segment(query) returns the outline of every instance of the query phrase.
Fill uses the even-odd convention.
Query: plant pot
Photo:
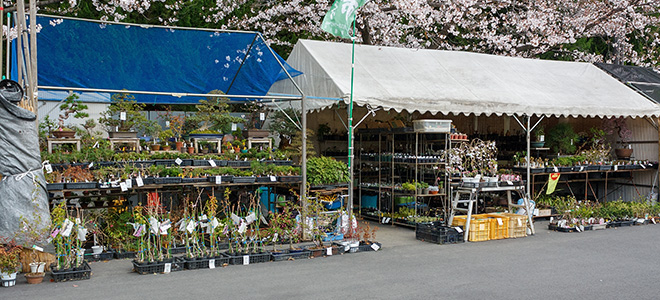
[[[45,262],[34,262],[29,264],[31,272],[32,273],[43,273],[45,268]]]
[[[161,147],[159,144],[153,144],[150,146],[152,151],[159,151]]]
[[[109,130],[108,134],[110,138],[137,138],[137,132],[125,131],[120,131],[110,132]]]
[[[623,148],[618,148],[620,149],[615,149],[615,153],[618,159],[629,159],[633,152],[633,149]]]
[[[187,147],[187,153],[189,154],[193,154],[195,149],[194,147]]]
[[[175,147],[176,151],[179,151],[180,152],[183,147],[183,142],[179,141],[178,141],[176,142],[175,143]]]
[[[75,138],[75,131],[69,130],[57,130],[52,132],[52,134],[57,138]]]
[[[269,131],[260,129],[249,129],[245,132],[245,136],[247,137],[260,138],[265,138],[269,136]]]
[[[160,148],[164,151],[169,151],[171,148],[171,146],[167,145],[168,146],[163,146]]]
[[[42,273],[27,273],[24,275],[26,279],[28,284],[38,284],[42,282],[44,278],[45,274],[46,273],[40,272]]]
[[[91,247],[93,255],[98,255],[102,253],[103,251],[103,246],[93,246]]]
[[[16,281],[16,277],[17,273],[15,272],[13,273],[0,273],[0,281],[2,286],[5,287],[9,287],[14,286]]]

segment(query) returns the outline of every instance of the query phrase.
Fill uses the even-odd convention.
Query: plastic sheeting
[[[0,173],[3,177],[0,181],[0,237],[16,237],[19,242],[25,242],[26,235],[22,234],[21,221],[28,222],[33,230],[44,233],[50,226],[50,219],[46,183],[42,169],[37,130],[35,123],[36,116],[31,112],[21,108],[7,100],[6,96],[13,98],[16,94],[12,92],[7,93],[0,89],[0,154]]]
[[[387,110],[451,114],[520,115],[539,115],[565,117],[607,117],[616,116],[639,117],[660,115],[660,108],[655,104],[592,64],[584,63],[517,58],[456,51],[399,48],[367,45],[355,45],[355,55],[354,104],[362,106],[369,105]],[[348,104],[351,82],[351,44],[306,40],[299,40],[286,62],[305,74],[294,79],[308,96],[339,98]],[[274,84],[269,93],[296,95],[296,91],[289,82],[282,81]],[[311,110],[327,108],[338,101],[308,98],[307,107]]]
[[[596,63],[596,65],[624,83],[628,83],[635,87],[639,91],[655,101],[656,103],[660,103],[660,73],[648,68],[634,66],[620,65],[600,63]]]
[[[272,51],[258,32],[232,32],[186,29],[172,29],[141,25],[104,24],[96,22],[43,16],[37,16],[37,22],[42,28],[37,37],[39,75],[38,82],[40,86],[73,87],[104,89],[121,89],[156,92],[197,93],[203,94],[215,90],[220,90],[227,94],[263,96],[275,81],[288,78],[277,60],[281,61],[292,76],[302,74],[287,65],[281,57]],[[196,103],[201,97],[182,97],[147,95],[135,95],[138,102],[151,103]]]

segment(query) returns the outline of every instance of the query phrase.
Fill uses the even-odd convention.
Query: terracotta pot
[[[181,151],[181,150],[183,146],[183,142],[182,141],[178,141],[176,142],[175,143],[175,147],[176,151]]]
[[[618,158],[621,159],[629,159],[633,152],[633,149],[623,148],[619,148],[621,149],[615,149],[615,153]]]
[[[172,147],[168,145],[166,146],[162,146],[162,150],[165,151],[169,151],[171,148]]]
[[[61,130],[57,130],[52,132],[52,134],[57,138],[75,138],[75,131],[65,130],[59,131]]]
[[[161,147],[159,144],[153,144],[150,146],[152,151],[159,151]]]
[[[27,273],[24,275],[26,279],[28,284],[38,284],[42,282],[44,278],[45,274],[46,273]]]
[[[187,151],[189,154],[193,154],[195,149],[194,147],[187,147]]]

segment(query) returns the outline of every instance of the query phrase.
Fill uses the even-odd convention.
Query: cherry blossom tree
[[[660,0],[620,0],[616,1],[596,0],[372,0],[358,10],[356,35],[359,43],[401,47],[461,50],[503,55],[596,62],[602,61],[658,67],[659,46]],[[79,0],[42,1],[41,12],[104,20],[208,28],[251,30],[262,32],[264,36],[279,53],[285,56],[299,38],[334,40],[338,39],[320,30],[320,23],[334,0]],[[5,6],[11,6],[13,1],[5,1]]]

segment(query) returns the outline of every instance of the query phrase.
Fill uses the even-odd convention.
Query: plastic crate
[[[221,184],[231,183],[233,180],[234,176],[230,175],[223,175],[225,176],[221,176]],[[208,182],[216,183],[216,176],[208,176],[207,179]]]
[[[440,244],[447,244],[460,243],[464,242],[463,237],[463,232],[459,233],[454,227],[448,227],[438,223],[417,223],[416,226],[416,239],[422,241]]]
[[[114,258],[117,259],[135,259],[136,255],[137,254],[133,251],[127,251],[119,252],[115,251],[114,254]]]
[[[250,167],[250,161],[227,161],[227,166],[230,167]]]
[[[52,191],[56,190],[60,190],[64,189],[65,184],[63,183],[47,183],[47,190]]]
[[[232,180],[233,183],[254,183],[256,179],[256,177],[250,176],[234,176]]]
[[[115,255],[114,251],[110,250],[109,251],[105,251],[99,254],[93,254],[90,249],[88,253],[86,249],[86,253],[84,254],[85,260],[89,261],[90,262],[105,261],[116,258],[115,257]]]
[[[225,264],[229,264],[229,257],[222,255],[224,256],[219,256],[212,258],[183,258],[184,264],[185,269],[191,270],[200,269],[208,269],[210,265],[210,260],[215,258],[215,266],[220,267]]]
[[[167,166],[167,167],[171,166],[175,166],[176,164],[174,159],[163,159],[159,160],[154,160],[154,165],[159,166]]]
[[[249,257],[249,264],[260,263],[267,262],[271,260],[271,254],[267,252],[259,253],[245,254],[231,253],[227,252],[223,254],[228,257],[230,265],[244,265],[244,257],[247,256]]]
[[[94,189],[98,188],[98,183],[96,182],[78,182],[76,183],[66,183],[66,189]]]
[[[55,282],[61,282],[68,281],[83,280],[90,279],[92,270],[88,263],[85,260],[78,270],[63,270],[57,271],[59,270],[54,270],[54,263],[51,267],[51,276]]]
[[[181,183],[181,177],[157,177],[155,178],[154,179],[154,183],[157,184],[172,184]]]
[[[283,250],[279,252],[271,252],[272,260],[275,261],[282,261],[289,260],[302,259],[309,258],[311,255],[311,251],[304,249],[299,251],[297,250],[292,251],[287,249],[288,250]]]
[[[470,221],[469,232],[468,240],[472,242],[487,241],[489,240],[490,228],[490,220],[486,218],[475,218]]]
[[[378,246],[377,248],[378,250],[382,249],[382,244],[377,242],[374,242],[370,244],[365,244],[362,242],[361,242],[358,248],[358,252],[363,252],[376,251],[373,247],[374,244]]]
[[[276,179],[280,182],[298,182],[302,181],[302,176],[280,176]]]
[[[496,239],[500,239],[509,238],[510,217],[505,215],[499,214],[485,214],[490,220],[490,231],[489,238],[493,240]]]
[[[167,259],[161,262],[139,262],[133,259],[133,270],[139,274],[142,275],[161,273],[164,273],[166,264],[170,263],[170,272],[178,271],[182,270],[184,266],[184,261],[180,258],[174,258],[170,259]]]

